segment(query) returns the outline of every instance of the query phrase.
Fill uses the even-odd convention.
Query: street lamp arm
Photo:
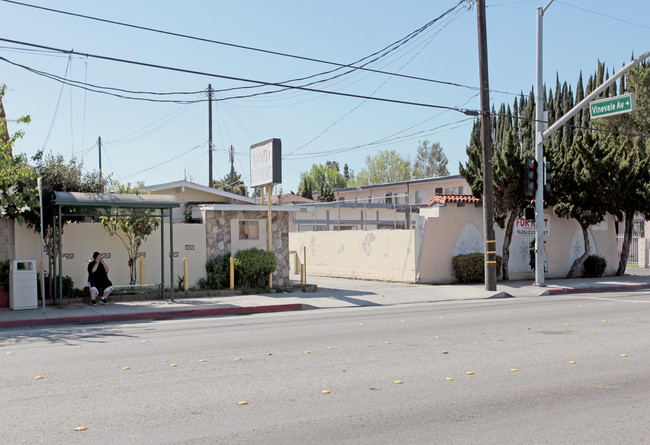
[[[548,9],[553,2],[555,0],[550,0],[544,8],[542,8],[542,15],[544,14],[547,9]]]
[[[628,72],[632,68],[644,60],[650,57],[650,51],[648,51],[630,62],[609,79],[597,88],[576,105],[546,130],[542,134],[542,140],[547,141],[550,136],[563,125],[581,109],[587,106],[593,99],[599,95],[619,78]]]

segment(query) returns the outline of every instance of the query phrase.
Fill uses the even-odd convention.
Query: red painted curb
[[[644,283],[635,284],[606,286],[583,287],[574,287],[560,288],[548,289],[546,295],[554,295],[578,293],[600,292],[619,291],[631,290],[648,289],[650,288],[650,284]]]
[[[226,315],[235,315],[278,312],[289,311],[299,311],[303,309],[303,304],[284,304],[280,305],[273,305],[242,307],[211,308],[201,309],[169,311],[163,311],[136,313],[81,316],[39,319],[0,321],[0,329],[7,328],[34,327],[71,324],[92,324],[127,321],[144,320],[160,320],[176,318],[221,316]]]

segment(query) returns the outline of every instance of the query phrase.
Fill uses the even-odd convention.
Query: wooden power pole
[[[484,223],[485,251],[485,290],[490,291],[496,291],[496,244],[494,226],[494,187],[493,183],[492,148],[491,123],[489,93],[488,66],[487,39],[485,8],[485,0],[477,0],[478,43],[479,51],[480,80],[481,94],[481,132],[483,187]]]
[[[208,186],[211,187],[213,186],[213,148],[212,125],[212,87],[209,83],[208,90],[208,94],[209,114],[208,112],[209,126],[209,181]]]

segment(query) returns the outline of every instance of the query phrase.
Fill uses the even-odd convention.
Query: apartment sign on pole
[[[614,115],[626,113],[634,111],[635,107],[635,94],[633,93],[623,95],[590,102],[589,106],[591,119],[606,117]]]
[[[514,234],[518,236],[534,236],[536,231],[536,226],[535,221],[527,221],[524,217],[520,217],[515,220],[514,230]],[[550,226],[549,215],[544,215],[544,227],[543,232],[544,236],[550,236]]]

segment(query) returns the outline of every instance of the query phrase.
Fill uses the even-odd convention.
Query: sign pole
[[[267,235],[268,243],[268,251],[272,253],[272,217],[271,200],[272,186],[270,183],[267,187],[268,209],[268,237]],[[272,273],[270,273],[269,278],[269,287],[272,287]]]

